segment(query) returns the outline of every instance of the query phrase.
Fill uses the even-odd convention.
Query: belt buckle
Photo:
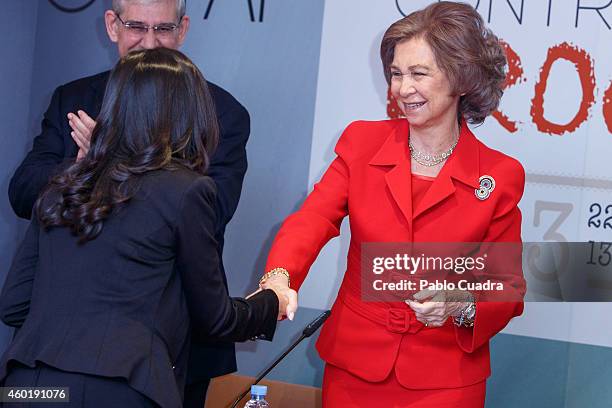
[[[409,331],[410,325],[411,316],[408,310],[401,309],[395,308],[389,308],[387,311],[387,319],[386,326],[387,330],[393,333],[403,334]]]

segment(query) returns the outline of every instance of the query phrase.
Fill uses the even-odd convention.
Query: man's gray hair
[[[123,12],[123,7],[126,2],[135,2],[143,4],[148,4],[158,2],[163,0],[112,0],[112,8],[115,13],[120,14]],[[186,0],[175,0],[176,2],[177,16],[179,20],[185,15],[186,11]]]

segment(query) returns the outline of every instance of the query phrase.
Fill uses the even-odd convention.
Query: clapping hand
[[[69,124],[72,129],[71,136],[79,148],[76,161],[81,160],[88,153],[90,146],[91,136],[96,123],[88,114],[81,110],[77,110],[77,114],[72,113],[68,113]]]

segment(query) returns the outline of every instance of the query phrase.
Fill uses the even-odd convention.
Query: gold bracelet
[[[286,269],[281,267],[277,267],[269,271],[262,276],[259,282],[259,286],[261,287],[261,286],[266,280],[272,276],[277,275],[283,275],[287,278],[288,282],[288,286],[290,287],[290,277],[289,273]]]

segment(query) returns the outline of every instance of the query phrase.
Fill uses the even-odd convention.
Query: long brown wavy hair
[[[52,179],[35,204],[35,212],[43,228],[68,227],[81,243],[94,239],[100,234],[105,219],[120,205],[129,201],[136,193],[140,177],[150,171],[184,167],[205,175],[209,163],[209,159],[217,144],[219,131],[214,105],[207,84],[198,68],[180,51],[162,48],[132,52],[119,61],[110,74],[101,108],[91,139],[90,150],[84,158],[69,167]]]

